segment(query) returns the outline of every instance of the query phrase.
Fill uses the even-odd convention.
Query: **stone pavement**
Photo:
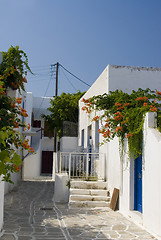
[[[47,181],[27,181],[25,182],[21,182],[18,188],[5,196],[5,212],[4,227],[0,235],[0,240],[73,240],[112,239],[129,240],[133,239],[144,240],[151,240],[157,239],[144,230],[135,225],[135,224],[124,217],[118,212],[112,212],[109,208],[91,209],[68,209],[67,204],[54,204],[53,197],[54,186],[53,182]]]

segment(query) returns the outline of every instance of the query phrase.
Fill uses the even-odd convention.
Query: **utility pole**
[[[58,94],[58,72],[59,64],[57,61],[56,66],[56,81],[55,94],[55,98]],[[56,148],[57,144],[57,135],[56,128],[54,128],[54,151],[56,154],[57,150]]]

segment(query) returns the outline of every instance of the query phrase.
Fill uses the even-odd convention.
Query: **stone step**
[[[109,191],[100,189],[74,189],[70,188],[70,194],[73,195],[84,195],[99,196],[109,196],[110,192],[109,194]]]
[[[69,208],[76,208],[80,207],[80,208],[84,207],[86,208],[101,207],[109,207],[109,205],[110,203],[103,201],[70,201],[69,204]]]
[[[102,181],[74,181],[72,180],[70,184],[71,184],[70,186],[73,190],[73,188],[80,189],[99,189],[106,190],[107,188],[107,183]]]
[[[104,196],[98,196],[84,195],[70,195],[70,200],[69,198],[70,203],[72,201],[103,201],[108,202],[110,201],[110,197]]]

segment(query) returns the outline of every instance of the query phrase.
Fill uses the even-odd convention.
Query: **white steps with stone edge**
[[[109,192],[107,189],[107,183],[102,181],[84,181],[78,180],[80,181],[71,180],[70,186],[70,190],[69,207],[109,207],[110,199]]]

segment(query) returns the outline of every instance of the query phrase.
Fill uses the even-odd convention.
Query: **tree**
[[[50,115],[42,115],[46,121],[51,131],[55,128],[59,137],[61,137],[61,133],[64,121],[68,121],[76,123],[78,122],[78,111],[79,107],[78,105],[79,99],[83,96],[85,92],[81,93],[79,90],[77,93],[65,93],[63,92],[60,96],[56,96],[52,101],[51,99],[51,106],[47,109],[52,112],[51,113]]]

